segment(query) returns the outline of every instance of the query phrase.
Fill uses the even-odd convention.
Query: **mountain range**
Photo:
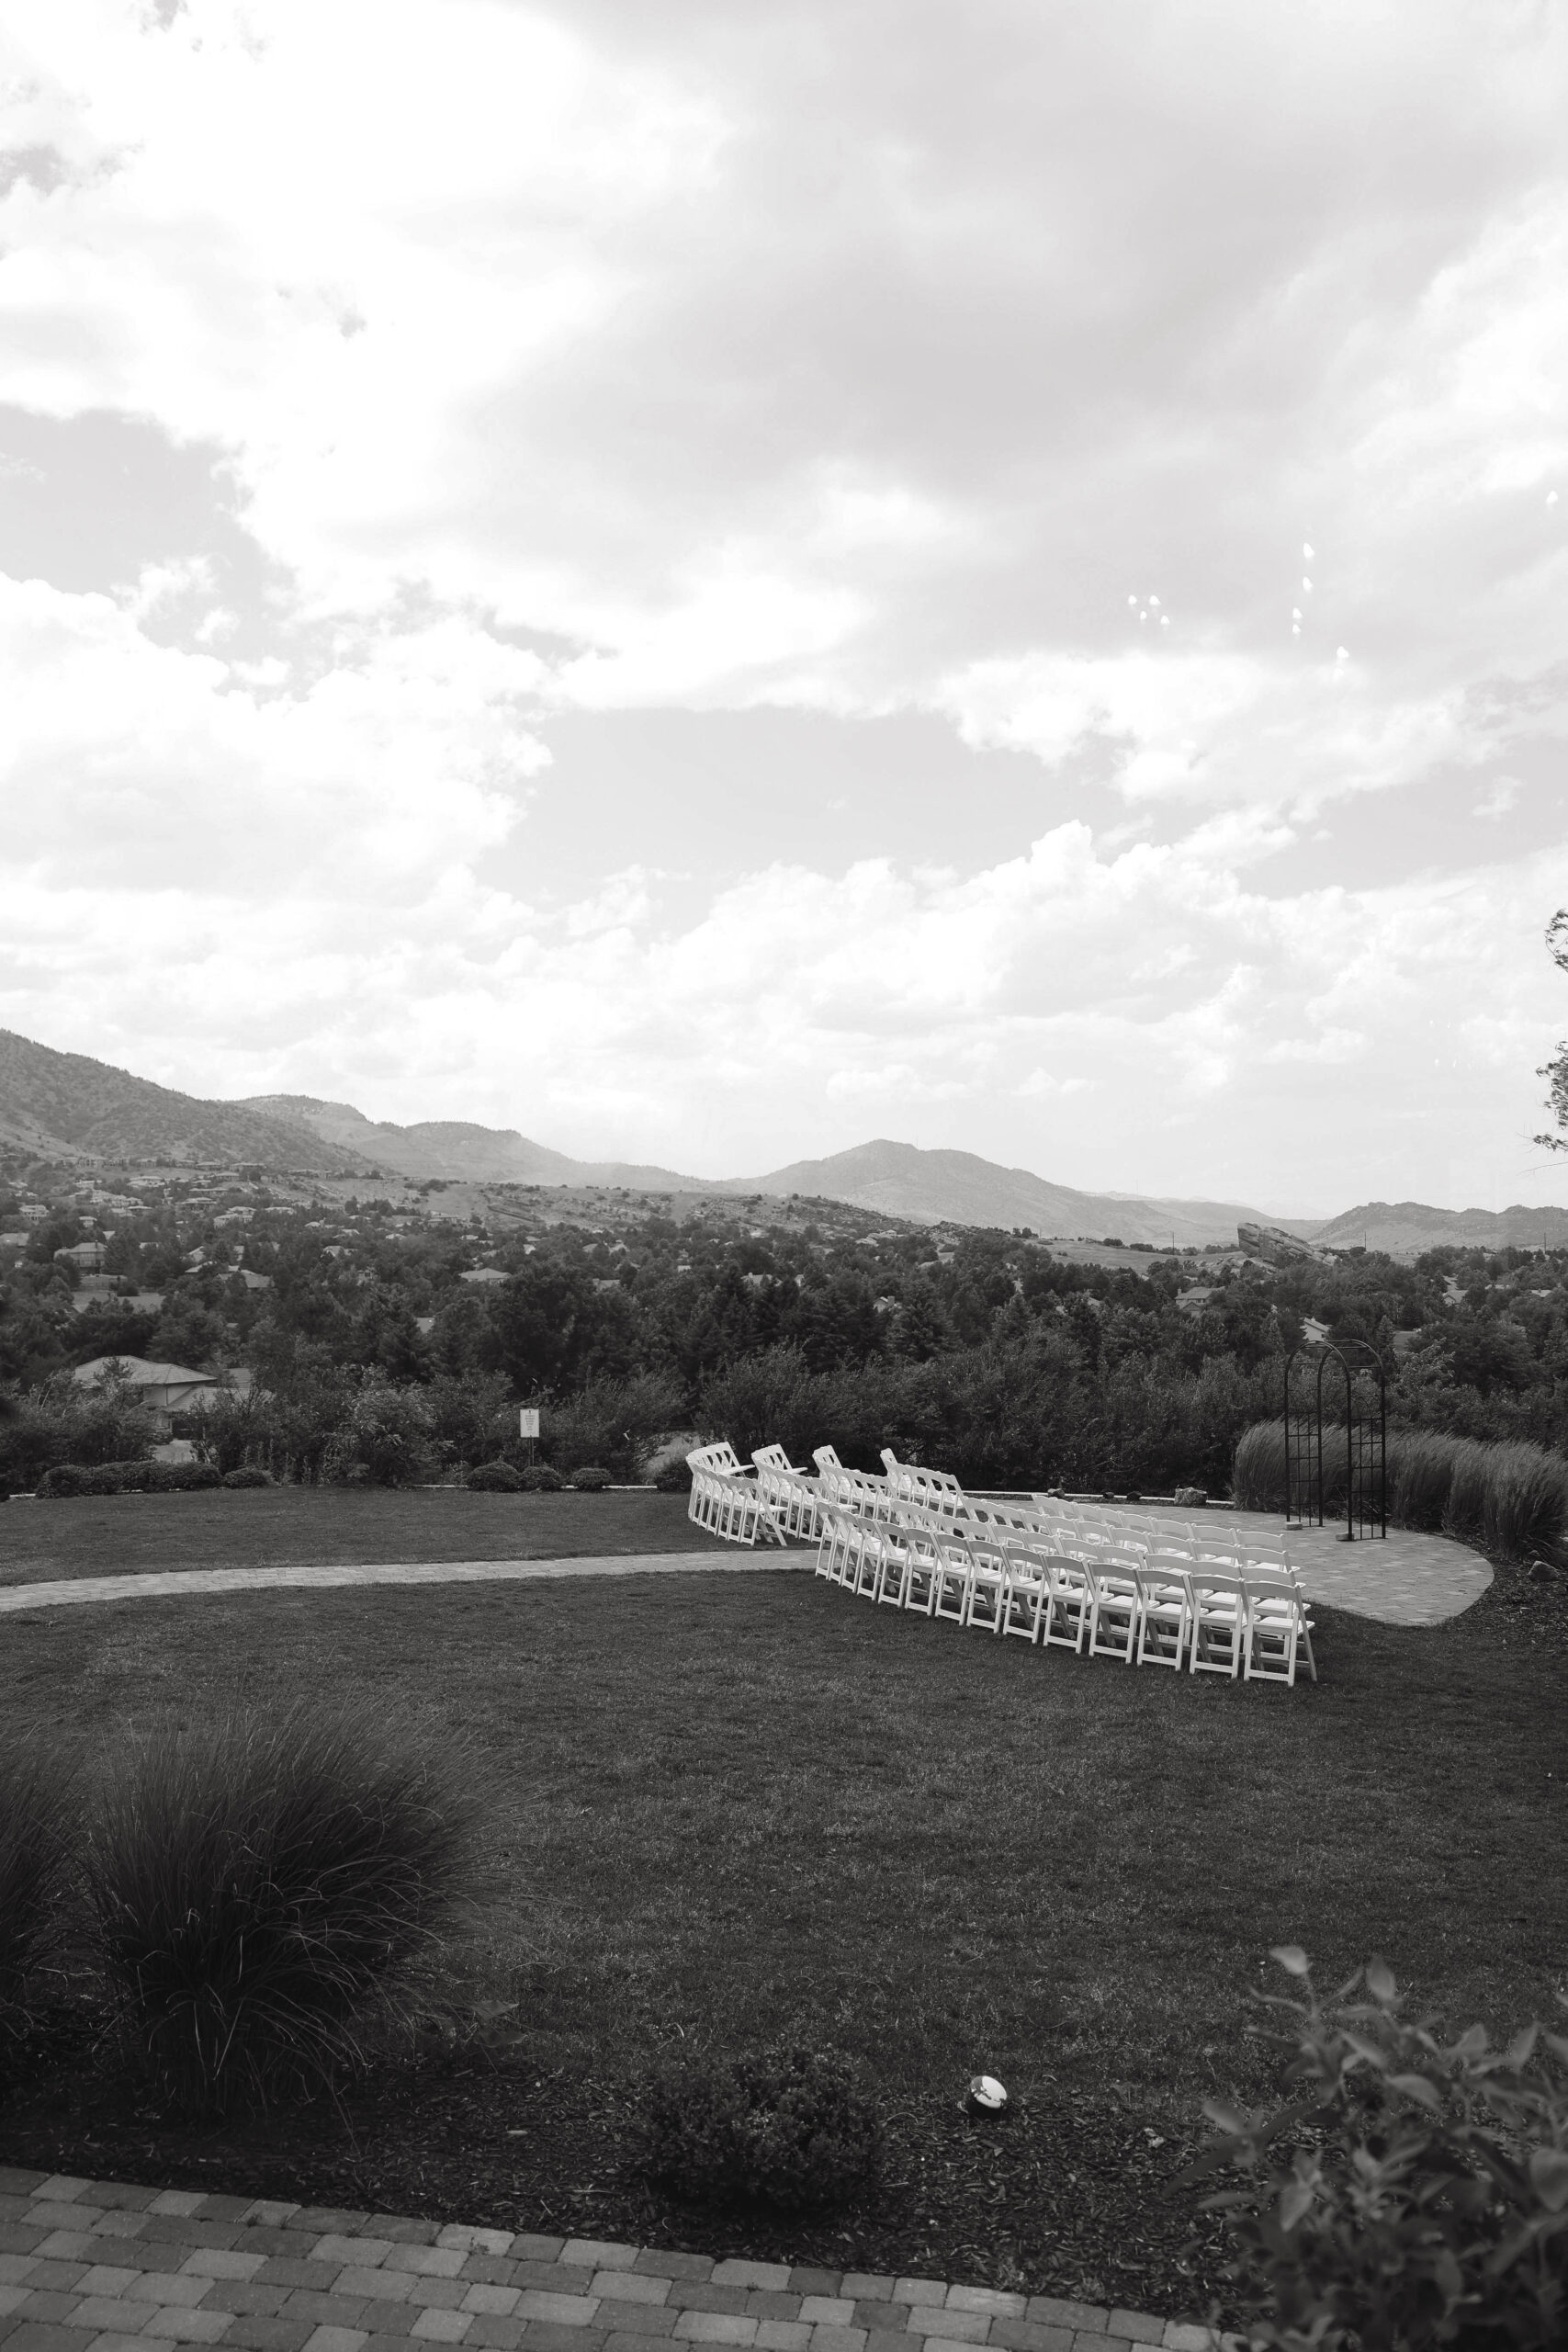
[[[1235,1244],[1238,1223],[1265,1223],[1325,1247],[1408,1250],[1445,1244],[1568,1248],[1568,1212],[1555,1207],[1450,1211],[1412,1202],[1366,1204],[1326,1221],[1273,1217],[1244,1204],[1083,1192],[965,1152],[878,1139],[823,1159],[800,1160],[760,1176],[708,1181],[639,1163],[580,1161],[519,1134],[463,1122],[374,1123],[351,1105],[293,1093],[220,1102],[188,1096],[85,1056],[59,1051],[0,1030],[0,1146],[45,1162],[209,1163],[335,1178],[400,1175],[411,1180],[612,1187],[661,1193],[790,1194],[840,1200],[882,1215],[921,1222],[1030,1229],[1044,1238],[1114,1237],[1156,1245]]]

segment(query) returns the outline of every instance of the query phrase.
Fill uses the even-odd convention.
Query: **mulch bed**
[[[1157,2135],[1132,2104],[1073,2092],[1052,2103],[1018,2104],[1001,2120],[972,2120],[957,2100],[927,2099],[889,2111],[881,2181],[852,2206],[803,2218],[752,2209],[700,2210],[679,2204],[638,2177],[631,2158],[635,2085],[558,2074],[541,2078],[484,2057],[434,2058],[381,2070],[343,2099],[198,2127],[166,2119],[110,2060],[81,2046],[81,2027],[59,2033],[51,2059],[0,2109],[0,2145],[8,2163],[85,2177],[642,2244],[694,2253],[960,2280],[1181,2316],[1203,2316],[1221,2288],[1218,2226],[1194,2211],[1198,2191],[1171,2187],[1203,2140]]]

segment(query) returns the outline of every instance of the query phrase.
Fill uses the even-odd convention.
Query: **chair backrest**
[[[789,1460],[787,1453],[781,1444],[774,1443],[752,1451],[751,1459],[759,1469],[774,1469],[784,1471],[795,1471],[795,1467]]]
[[[746,1476],[746,1469],[728,1441],[720,1441],[689,1453],[686,1457],[687,1464],[695,1472],[699,1470],[711,1472],[718,1476],[734,1477]]]
[[[824,1445],[814,1450],[813,1460],[819,1470],[838,1470],[842,1467],[835,1449],[830,1445]]]

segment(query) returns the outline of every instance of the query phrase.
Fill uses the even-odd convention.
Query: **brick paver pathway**
[[[928,2279],[724,2260],[624,2245],[106,2182],[0,2168],[0,2345],[6,2352],[126,2352],[155,2343],[245,2347],[245,2352],[417,2352],[422,2346],[462,2345],[500,2352],[675,2352],[678,2345],[753,2346],[765,2352],[1123,2352],[1134,2343],[1165,2346],[1168,2352],[1213,2352],[1209,2328],[1140,2313]]]

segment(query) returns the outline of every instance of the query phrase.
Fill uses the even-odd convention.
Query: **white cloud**
[[[1560,639],[1568,564],[1551,488],[1565,470],[1568,35],[1549,11],[1362,6],[1043,12],[987,0],[955,17],[804,0],[739,13],[688,1],[219,1],[162,25],[134,0],[21,0],[7,13],[0,147],[33,158],[0,198],[0,400],[54,419],[107,411],[220,458],[257,559],[248,588],[215,553],[159,537],[104,596],[0,581],[6,809],[0,984],[14,1025],[217,1091],[309,1086],[394,1115],[490,1115],[571,1146],[731,1170],[852,1141],[916,1104],[953,1141],[1080,1181],[1336,1200],[1378,1188],[1461,1198],[1530,1126],[1550,982],[1535,933],[1561,888],[1544,854],[1476,877],[1270,896],[1264,880],[1331,805],[1438,781],[1492,819],[1568,718]],[[767,811],[773,865],[690,845],[711,902],[670,922],[660,876],[607,837],[596,884],[565,905],[525,857],[551,712],[773,703],[841,715],[937,713],[965,742],[1028,754],[1046,807],[1027,855],[978,858],[964,790],[935,794],[868,859],[795,835],[787,794]],[[1058,820],[1089,786],[1121,793],[1131,831]],[[686,864],[680,785],[666,788],[671,866]],[[39,468],[0,458],[8,492],[34,493]]]
[[[1511,811],[1517,805],[1521,788],[1517,779],[1505,775],[1497,778],[1483,799],[1474,804],[1472,814],[1479,819],[1495,820]]]

